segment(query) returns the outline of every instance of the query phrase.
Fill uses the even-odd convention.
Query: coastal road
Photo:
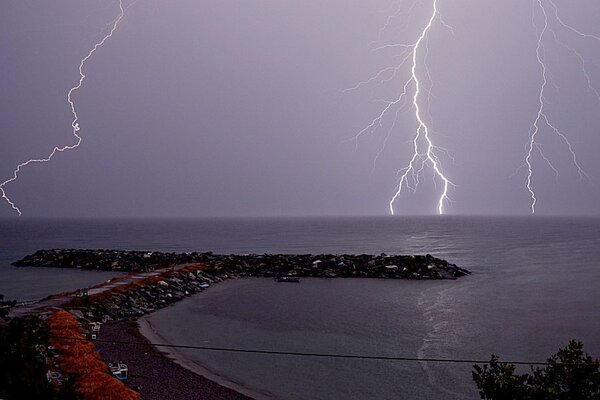
[[[76,291],[71,291],[53,295],[41,300],[33,302],[28,302],[14,307],[10,310],[9,317],[21,317],[41,313],[54,308],[59,308],[63,306],[73,299],[77,297]],[[138,281],[151,277],[159,275],[170,270],[170,268],[161,268],[150,272],[138,273],[112,278],[98,285],[88,288],[88,295],[95,295]],[[175,266],[176,270],[186,266],[187,264]]]

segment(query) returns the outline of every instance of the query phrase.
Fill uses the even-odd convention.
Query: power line
[[[161,347],[207,351],[235,353],[273,355],[338,359],[351,359],[360,360],[414,362],[448,363],[487,364],[490,360],[466,359],[442,358],[410,357],[396,356],[355,355],[351,354],[330,353],[300,352],[269,350],[220,347],[184,345],[133,341],[108,340],[96,339],[92,342],[106,343],[122,345],[135,345]],[[555,363],[535,361],[502,361],[498,360],[497,363],[502,364],[527,365],[534,365],[545,366],[549,365],[564,366],[582,366],[587,364],[567,363],[555,362]],[[90,341],[86,338],[56,336],[51,336],[52,338],[79,341]]]

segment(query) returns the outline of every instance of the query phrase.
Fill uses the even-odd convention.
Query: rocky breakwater
[[[93,269],[115,271],[143,272],[176,265],[199,263],[204,264],[206,273],[216,276],[224,274],[235,274],[241,276],[266,277],[287,276],[310,277],[348,277],[414,279],[454,279],[469,274],[470,272],[446,261],[429,255],[408,256],[404,255],[369,255],[295,254],[274,254],[222,255],[205,252],[173,253],[149,251],[91,250],[67,249],[55,249],[53,250],[40,250],[13,263],[16,266],[36,266]]]
[[[93,294],[74,298],[63,307],[73,311],[77,310],[88,319],[96,321],[109,319],[116,320],[132,320],[167,306],[206,289],[216,282],[231,278],[235,278],[239,276],[224,274],[217,276],[205,273],[205,264],[192,264],[182,268],[167,271],[150,277]]]
[[[416,256],[382,255],[282,254],[220,255],[209,252],[174,253],[106,250],[41,250],[14,263],[18,266],[38,266],[131,271],[133,275],[125,275],[89,289],[85,294],[72,298],[63,308],[78,310],[89,319],[98,320],[108,317],[115,320],[134,319],[202,291],[216,282],[232,278],[257,277],[379,278],[384,279],[456,279],[471,273],[455,265],[429,255]],[[146,271],[157,271],[149,274],[139,274]],[[169,266],[174,268],[158,270]]]
[[[96,250],[74,249],[53,249],[49,250],[39,250],[34,253],[14,262],[12,265],[19,267],[27,266],[44,267],[74,268],[92,270],[142,272],[150,271],[154,269],[171,265],[193,262],[187,254],[140,251],[131,251],[109,250],[100,249]]]

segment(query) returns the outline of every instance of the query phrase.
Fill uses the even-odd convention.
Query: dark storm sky
[[[403,114],[373,171],[372,162],[386,134],[381,130],[365,136],[357,143],[345,141],[373,120],[382,106],[371,99],[396,95],[403,82],[395,81],[380,89],[365,88],[344,94],[340,92],[393,63],[392,52],[371,52],[392,1],[279,1],[273,0],[191,1],[140,0],[130,8],[116,33],[86,64],[87,79],[76,97],[84,144],[75,151],[58,155],[51,163],[25,169],[18,180],[5,189],[27,216],[169,216],[346,215],[385,214],[397,179],[396,171],[409,161],[414,116]],[[433,83],[429,122],[435,142],[449,149],[454,159],[442,157],[443,169],[456,185],[446,211],[453,214],[521,214],[530,211],[523,170],[513,174],[523,162],[529,126],[535,116],[541,76],[535,57],[535,36],[531,22],[532,0],[439,0],[440,12],[455,31],[454,36],[438,24],[430,32],[428,61]],[[0,178],[7,179],[18,162],[48,154],[53,146],[73,143],[66,92],[77,81],[77,64],[106,31],[106,24],[118,14],[117,2],[108,0],[60,1],[51,2],[6,0],[0,6]],[[592,179],[581,183],[563,144],[546,130],[542,134],[541,144],[560,172],[559,178],[537,157],[534,162],[539,214],[600,213],[600,103],[588,89],[576,56],[548,40],[547,59],[557,88],[548,89],[548,113],[571,140],[582,165]],[[563,19],[583,31],[600,35],[600,2],[556,0]],[[419,0],[411,15],[395,19],[380,43],[414,42],[425,22],[432,2]],[[399,214],[434,214],[438,191],[428,170],[417,193],[403,198],[395,205]],[[585,57],[591,81],[600,87],[600,42],[584,39],[554,25],[561,38]],[[0,202],[0,217],[14,215],[9,206]]]

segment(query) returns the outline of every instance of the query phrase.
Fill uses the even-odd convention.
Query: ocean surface
[[[149,321],[160,336],[173,343],[290,351],[460,359],[488,359],[492,352],[507,360],[542,361],[573,338],[582,340],[588,353],[600,357],[600,218],[553,217],[367,217],[357,218],[162,220],[0,220],[0,292],[11,298],[30,299],[107,280],[113,273],[9,267],[10,262],[40,248],[105,248],[232,253],[344,253],[433,254],[474,272],[471,276],[454,281],[399,281],[347,279],[303,279],[300,284],[279,284],[267,279],[245,279],[221,283],[201,294],[149,316]],[[479,398],[471,377],[471,364],[302,358],[287,356],[240,354],[188,350],[180,354],[231,381],[267,396],[282,399],[452,399]]]

